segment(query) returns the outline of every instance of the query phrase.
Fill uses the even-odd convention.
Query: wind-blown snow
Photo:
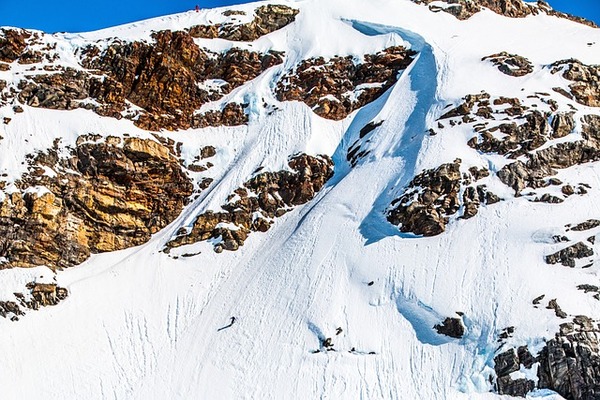
[[[512,97],[568,84],[546,67],[554,61],[573,57],[590,64],[600,64],[600,52],[586,43],[600,43],[600,30],[543,15],[511,20],[486,10],[463,22],[445,13],[434,13],[407,0],[307,0],[275,2],[301,9],[295,24],[250,43],[197,39],[199,45],[217,52],[235,45],[262,51],[285,50],[287,60],[222,99],[250,103],[250,124],[245,127],[221,127],[160,134],[182,142],[183,157],[189,160],[201,146],[212,145],[218,149],[210,175],[216,182],[185,209],[180,218],[143,246],[95,256],[82,265],[57,273],[57,282],[70,290],[70,296],[58,305],[29,313],[16,323],[0,319],[0,398],[5,399],[78,399],[316,399],[502,399],[488,392],[498,331],[515,325],[514,343],[538,345],[557,331],[559,322],[550,310],[532,308],[530,301],[541,294],[558,299],[564,311],[600,318],[596,300],[575,290],[577,284],[598,281],[598,266],[582,271],[544,264],[542,256],[549,252],[548,236],[566,224],[598,217],[599,166],[591,164],[560,172],[593,187],[591,196],[572,196],[560,206],[515,199],[482,208],[476,218],[451,223],[444,234],[429,239],[405,236],[385,220],[383,213],[400,188],[418,172],[461,157],[464,162],[488,166],[489,160],[473,155],[462,136],[425,134],[447,104],[457,104],[465,94],[482,92]],[[227,197],[260,167],[275,171],[285,167],[288,156],[300,152],[331,154],[336,164],[336,174],[314,200],[279,219],[267,233],[254,233],[239,251],[214,254],[211,243],[200,243],[164,254],[161,249],[181,226],[191,226],[197,214],[208,209],[217,210]],[[301,102],[278,103],[271,90],[279,76],[302,59],[315,56],[362,55],[405,43],[420,55],[386,94],[338,123],[320,118]],[[106,118],[84,111],[51,111],[26,107],[24,115],[1,127],[0,171],[15,179],[25,171],[24,156],[32,151],[51,147],[55,137],[72,146],[80,133],[152,137],[128,121]],[[173,15],[91,33],[53,35],[65,50],[111,36],[126,40],[150,39],[151,30],[181,29],[197,24],[222,21],[222,8]],[[507,77],[481,58],[503,50],[527,57],[535,66],[534,74],[519,78]],[[347,150],[369,121],[384,121],[366,146],[371,153],[352,169],[345,161]],[[42,269],[0,271],[3,295],[22,290],[25,283],[52,272]],[[467,333],[461,341],[439,335],[430,328],[455,312],[463,312]],[[332,338],[336,352],[312,353],[326,336]],[[559,399],[554,393],[539,390],[531,398]],[[249,13],[264,2],[232,7]],[[0,117],[14,117],[12,108],[0,108]],[[281,109],[270,114],[260,105],[265,102]],[[221,331],[233,315],[238,321]],[[193,258],[176,256],[200,251]],[[564,97],[561,109],[573,103]],[[576,105],[590,114],[599,111]]]

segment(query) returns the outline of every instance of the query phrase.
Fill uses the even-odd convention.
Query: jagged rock
[[[509,17],[524,17],[533,13],[537,13],[537,8],[524,3],[520,0],[444,0],[448,4],[444,7],[433,5],[429,6],[432,11],[444,11],[450,13],[462,21],[469,18],[478,12],[484,7],[488,8],[497,13]],[[429,4],[436,0],[412,0],[418,3]]]
[[[547,309],[551,309],[555,311],[555,315],[560,318],[564,319],[567,318],[567,315],[561,308],[558,304],[556,299],[551,299],[546,307]]]
[[[545,297],[545,295],[543,294],[535,298],[532,302],[533,305],[539,305],[542,299],[543,300]]]
[[[527,3],[520,0],[443,0],[444,6],[439,5],[439,1],[435,0],[412,0],[417,3],[429,5],[429,9],[434,12],[444,11],[453,15],[460,20],[464,20],[469,18],[478,12],[484,7],[498,14],[514,18],[522,18],[531,15],[536,15],[540,13],[544,13],[549,15],[567,19],[593,27],[598,27],[595,23],[584,18],[579,17],[553,10],[546,2],[538,0],[536,4]],[[437,4],[429,4],[434,2]]]
[[[294,70],[283,76],[277,84],[276,93],[279,101],[301,101],[308,105],[313,111],[322,117],[335,120],[341,120],[355,110],[376,99],[397,81],[399,71],[404,70],[412,61],[416,53],[401,46],[387,48],[383,51],[373,55],[365,55],[362,63],[356,64],[352,56],[344,57],[336,57],[326,60],[321,57],[302,61]]]
[[[560,138],[565,136],[572,132],[575,127],[575,122],[573,117],[574,113],[557,113],[553,118],[551,124],[553,131],[552,138]]]
[[[463,337],[465,333],[465,328],[463,324],[461,319],[448,317],[440,324],[435,324],[434,329],[439,333],[450,337],[459,339]]]
[[[450,216],[456,213],[462,204],[463,212],[460,218],[467,219],[476,215],[481,204],[493,204],[499,202],[500,198],[488,190],[487,185],[467,186],[490,175],[486,168],[471,167],[468,174],[460,175],[460,159],[451,164],[443,164],[437,168],[424,171],[418,175],[409,183],[402,196],[392,202],[387,214],[388,221],[395,225],[399,225],[402,232],[411,232],[418,235],[429,236],[434,236],[444,232]],[[458,195],[462,186],[466,186],[463,191],[462,202]]]
[[[194,42],[192,36],[185,32],[173,32],[167,30],[153,34],[154,43],[137,42],[122,44],[115,42],[98,55],[95,48],[88,49],[88,55],[84,63],[85,67],[103,71],[117,83],[114,90],[109,90],[111,86],[96,90],[93,97],[107,99],[109,104],[121,104],[120,93],[126,93],[126,99],[146,110],[144,117],[136,121],[137,125],[145,129],[156,129],[162,127],[169,129],[186,129],[191,126],[193,113],[204,103],[218,99],[240,85],[256,77],[265,70],[282,62],[281,54],[273,53],[261,54],[237,48],[233,48],[222,54],[213,54],[199,48]],[[205,88],[199,87],[197,82],[210,82],[216,79],[226,82],[214,87],[209,85]]]
[[[538,387],[554,390],[568,400],[591,400],[600,398],[600,358],[598,344],[598,331],[584,333],[578,332],[572,332],[565,335],[558,334],[552,339],[548,341],[538,357],[540,364],[538,371]]]
[[[598,341],[598,328],[595,322],[587,316],[580,315],[573,318],[573,322],[562,323],[560,329],[535,357],[530,353],[526,346],[519,347],[516,354],[513,348],[495,357],[495,369],[497,376],[496,384],[498,393],[524,397],[530,391],[536,389],[549,389],[556,392],[567,400],[591,400],[600,398],[600,351]],[[510,374],[524,368],[530,369],[537,363],[537,383],[530,381],[525,382],[521,379],[511,380]]]
[[[0,29],[0,61],[11,63],[19,58],[27,46],[26,40],[31,37],[30,33],[24,30],[18,29]]]
[[[508,327],[503,329],[499,334],[499,340],[497,341],[501,341],[510,337],[514,334],[515,330],[516,329],[512,326],[510,326]]]
[[[476,187],[470,186],[465,189],[463,195],[464,212],[461,218],[466,219],[470,218],[476,215],[478,211],[480,204],[494,204],[500,201],[499,197],[493,193],[488,191],[486,185],[479,185]]]
[[[63,268],[79,264],[88,258],[90,254],[122,249],[144,243],[155,233],[177,217],[193,190],[192,184],[168,148],[154,141],[134,138],[127,138],[121,147],[115,144],[82,142],[76,146],[67,159],[58,158],[58,147],[37,156],[31,173],[16,184],[23,189],[37,186],[47,188],[38,194],[30,191],[11,193],[0,205],[0,255],[8,260],[1,268],[45,266],[55,269]],[[56,177],[35,173],[39,165],[47,166],[57,172]]]
[[[0,315],[4,318],[10,317],[12,321],[18,321],[19,317],[25,315],[24,310],[37,310],[41,307],[52,306],[67,298],[69,293],[67,289],[52,283],[41,283],[31,282],[25,285],[29,292],[29,296],[26,297],[23,293],[13,293],[17,301],[0,301]]]
[[[191,128],[202,128],[210,126],[216,127],[219,126],[236,126],[243,125],[248,123],[248,117],[244,111],[244,106],[237,103],[229,103],[220,111],[209,111],[203,114],[192,116]]]
[[[566,185],[561,188],[561,191],[564,195],[569,196],[575,194],[575,189],[570,185]]]
[[[462,179],[460,171],[460,160],[456,160],[454,163],[444,164],[435,169],[427,170],[418,175],[412,180],[404,191],[403,195],[392,202],[387,214],[388,221],[395,225],[399,225],[402,232],[411,232],[418,235],[433,236],[443,233],[450,217],[459,210],[461,204],[459,194],[462,185],[469,185],[474,180],[478,180],[489,175],[489,170],[475,167],[469,168],[469,174],[465,174],[465,180]],[[476,215],[481,204],[494,204],[501,200],[497,195],[489,191],[486,185],[479,185],[465,187],[462,198],[463,212],[460,218],[467,219]]]
[[[461,176],[460,171],[460,162],[456,162],[442,165],[435,169],[423,171],[411,181],[403,195],[392,202],[392,208],[388,213],[387,218],[393,225],[400,225],[401,232],[411,232],[418,235],[429,236],[434,236],[444,232],[449,216],[457,212],[459,208],[459,197]]]
[[[31,282],[25,286],[30,290],[33,301],[42,306],[49,306],[58,304],[58,302],[65,299],[68,295],[67,289],[60,287],[55,284],[46,284]],[[38,306],[34,306],[29,308],[37,309]]]
[[[568,225],[567,226],[566,225],[567,231],[583,231],[593,229],[599,226],[600,226],[600,220],[593,219],[589,219],[589,220],[583,222],[575,225],[574,226]]]
[[[520,363],[517,355],[513,349],[500,354],[494,358],[495,367],[495,371],[499,377],[507,375],[511,373],[519,370],[519,365]]]
[[[552,73],[563,71],[562,77],[574,82],[569,86],[571,94],[576,101],[587,106],[594,107],[600,107],[600,66],[596,65],[587,65],[575,59],[561,60],[553,64]]]
[[[475,140],[469,144],[477,150],[487,153],[495,153],[507,156],[510,158],[516,158],[540,147],[547,142],[550,130],[547,120],[548,116],[536,110],[525,115],[525,122],[520,125],[513,123],[505,123],[484,131],[480,132],[480,140]],[[504,135],[501,139],[497,139],[493,134],[497,129]]]
[[[489,176],[490,174],[489,170],[486,168],[478,168],[474,166],[474,167],[469,168],[469,172],[475,181],[477,181],[484,178]]]
[[[490,95],[487,93],[482,93],[480,94],[468,95],[464,97],[464,102],[444,114],[439,118],[440,120],[445,119],[459,117],[464,117],[468,115],[472,110],[475,105],[486,108],[490,105],[489,104]]]
[[[533,66],[527,58],[518,55],[502,52],[482,58],[482,61],[489,60],[494,63],[503,74],[515,77],[521,77],[533,72]]]
[[[565,201],[563,199],[545,192],[541,197],[537,198],[537,197],[533,200],[536,202],[540,202],[552,204],[559,204]]]
[[[254,41],[260,37],[280,29],[292,23],[299,11],[288,6],[282,5],[269,4],[256,9],[254,20],[246,24],[239,24],[199,25],[191,27],[189,30],[191,36],[197,38],[218,38],[235,41]],[[224,15],[227,16],[236,14]]]
[[[93,84],[88,72],[80,71],[71,68],[67,68],[61,73],[49,75],[39,75],[32,77],[30,81],[22,80],[19,84],[20,91],[18,98],[21,103],[34,107],[38,107],[51,109],[70,110],[79,108],[79,101],[90,97],[90,89]],[[121,95],[120,101],[125,101]],[[97,84],[100,81],[94,80]]]
[[[13,314],[13,321],[18,320],[18,317],[25,315],[25,312],[21,310],[18,303],[13,301],[0,301],[0,314],[3,318],[7,318],[11,314]]]
[[[510,374],[519,370],[522,363],[529,370],[533,364],[533,357],[529,352],[526,346],[519,347],[517,354],[513,348],[499,354],[494,359],[494,367],[497,377],[496,384],[498,393],[513,396],[523,397],[535,388],[535,382],[524,378],[512,379]]]
[[[537,188],[546,186],[545,177],[551,176],[556,174],[556,169],[562,169],[577,165],[600,160],[600,147],[598,142],[591,140],[560,143],[547,147],[532,154],[530,153],[526,155],[528,159],[526,163],[519,160],[504,167],[497,173],[502,182],[514,189],[517,195],[526,187]]]
[[[582,135],[584,139],[589,140],[600,141],[600,116],[596,115],[587,115],[582,118]]]
[[[204,146],[200,151],[200,159],[204,159],[213,157],[216,155],[216,151],[215,147],[211,146]]]
[[[583,285],[579,285],[576,287],[580,290],[582,290],[586,293],[591,292],[599,292],[600,294],[600,287],[594,285],[582,284]]]
[[[99,48],[91,45],[84,50],[82,65],[89,70],[58,67],[52,69],[52,73],[29,75],[19,82],[17,95],[20,102],[35,107],[68,110],[81,107],[92,110],[101,115],[119,119],[124,117],[133,119],[139,127],[150,130],[171,129],[186,129],[192,126],[239,125],[248,122],[243,107],[237,104],[228,104],[219,112],[213,112],[206,115],[193,115],[202,104],[219,99],[235,88],[256,77],[265,70],[282,62],[281,54],[274,52],[262,54],[236,48],[232,48],[223,53],[211,53],[198,47],[188,33],[167,31],[153,33],[154,43],[140,42],[123,43],[115,39],[101,52]],[[129,103],[136,105],[143,110],[132,109]]]
[[[582,242],[579,242],[575,244],[545,257],[546,263],[551,264],[555,264],[560,263],[565,266],[572,267],[576,266],[575,260],[583,258],[590,257],[594,255],[593,249],[589,248],[587,245]]]
[[[215,245],[215,252],[225,250],[234,251],[243,245],[248,236],[252,232],[264,232],[269,229],[274,219],[288,212],[292,207],[304,204],[311,200],[333,174],[333,164],[330,158],[326,156],[312,156],[301,154],[290,159],[289,164],[291,171],[265,172],[257,175],[246,182],[229,197],[227,203],[222,206],[224,212],[206,211],[198,216],[190,232],[181,232],[179,236],[166,244],[170,248],[177,247],[213,238],[221,238],[220,242]]]

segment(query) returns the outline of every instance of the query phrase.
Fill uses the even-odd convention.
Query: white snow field
[[[501,157],[483,156],[467,146],[465,137],[450,130],[431,137],[427,132],[448,104],[458,104],[464,95],[485,91],[494,96],[515,97],[569,85],[559,74],[550,74],[549,63],[573,57],[587,64],[600,64],[600,30],[544,14],[515,20],[485,10],[463,22],[444,12],[434,13],[408,0],[282,0],[229,7],[249,12],[266,3],[284,4],[301,10],[293,24],[250,43],[197,39],[199,45],[218,52],[236,46],[254,50],[285,50],[285,61],[207,108],[234,100],[250,103],[250,124],[242,127],[226,127],[159,133],[183,143],[183,157],[208,144],[217,147],[216,166],[204,173],[216,181],[185,209],[179,218],[141,247],[94,256],[82,265],[56,273],[57,283],[69,289],[69,297],[56,306],[29,312],[17,322],[0,318],[0,399],[494,399],[509,398],[490,393],[498,333],[509,325],[516,328],[510,343],[536,349],[556,333],[561,322],[550,309],[532,307],[531,300],[542,294],[557,301],[568,314],[600,318],[600,303],[575,288],[580,283],[598,284],[598,267],[575,269],[547,265],[542,258],[557,246],[545,243],[566,224],[600,217],[600,164],[588,164],[561,171],[560,176],[592,186],[587,196],[571,196],[562,204],[533,203],[503,188],[505,201],[484,207],[470,220],[452,220],[442,235],[426,238],[404,234],[385,220],[385,209],[417,172],[460,158],[465,165],[487,166],[493,173],[504,165]],[[160,251],[180,227],[192,225],[197,214],[215,209],[260,166],[275,171],[285,167],[289,156],[301,151],[333,156],[336,174],[314,200],[279,218],[267,233],[253,233],[238,251],[216,254],[206,241],[174,250],[168,255]],[[278,102],[272,90],[279,76],[302,60],[313,56],[362,55],[404,43],[420,55],[383,96],[339,122],[322,119],[301,102]],[[55,137],[71,145],[80,134],[153,136],[127,121],[101,117],[86,110],[56,111],[26,107],[25,113],[0,128],[0,171],[15,180],[25,171],[24,155],[50,147]],[[81,68],[69,53],[87,43],[112,36],[127,40],[149,39],[150,32],[224,20],[221,8],[173,15],[91,33],[54,35],[64,64]],[[526,56],[534,65],[534,72],[522,78],[506,76],[481,58],[502,51]],[[53,273],[43,266],[32,270],[0,270],[0,293],[6,298],[33,279],[53,279]],[[345,160],[348,149],[369,121],[384,121],[368,142],[369,155],[352,168]],[[463,312],[467,333],[460,341],[436,333],[431,327],[458,312]],[[575,104],[580,115],[600,112],[554,94],[561,110]],[[314,353],[323,337],[331,337],[336,351]],[[549,391],[538,391],[531,398],[558,399],[562,397]],[[262,106],[263,100],[282,109],[270,114]],[[0,73],[0,79],[11,81],[18,69]],[[0,108],[0,117],[13,117],[12,107]],[[489,186],[500,189],[498,178],[491,176]],[[220,330],[234,315],[237,320],[230,328]],[[200,250],[193,258],[175,256]],[[596,241],[595,253],[600,255],[600,241]]]

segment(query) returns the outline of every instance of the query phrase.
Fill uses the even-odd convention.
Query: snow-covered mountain
[[[0,311],[0,399],[401,399],[600,398],[600,291],[597,235],[600,231],[600,30],[590,22],[553,11],[547,4],[511,1],[306,0],[270,1],[178,14],[84,34],[52,34],[6,27],[0,30]]]

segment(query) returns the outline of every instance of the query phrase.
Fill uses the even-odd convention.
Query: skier
[[[195,11],[198,12],[200,11],[200,9],[199,5],[196,5],[195,7]]]
[[[233,315],[231,318],[230,326],[231,326],[235,323],[236,319]]]

